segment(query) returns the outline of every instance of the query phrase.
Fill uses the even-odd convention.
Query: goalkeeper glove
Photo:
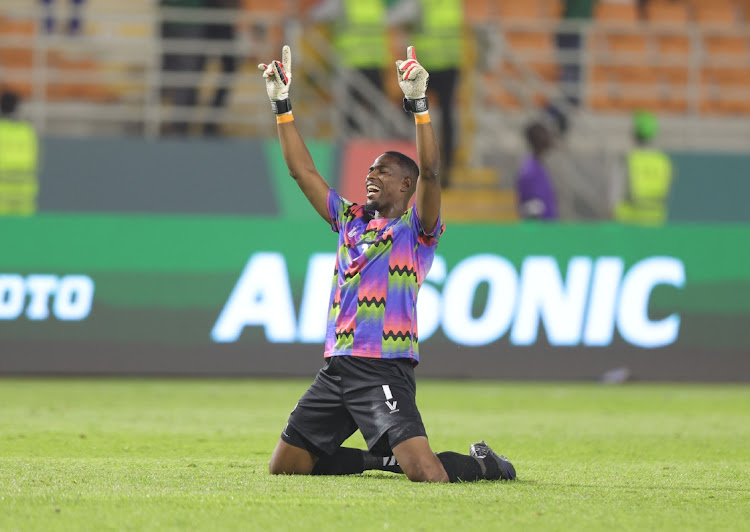
[[[420,113],[428,110],[428,106],[426,96],[426,91],[429,80],[429,74],[425,69],[417,60],[415,50],[413,46],[407,47],[407,61],[400,60],[396,61],[398,80],[400,86],[405,96],[404,103],[405,110]]]
[[[268,64],[259,63],[258,68],[263,71],[263,77],[266,83],[266,89],[275,114],[283,114],[291,111],[291,104],[289,101],[289,88],[292,76],[291,69],[291,53],[289,45],[284,45],[282,51],[282,62],[275,60]]]

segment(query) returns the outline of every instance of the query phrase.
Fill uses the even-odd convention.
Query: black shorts
[[[290,415],[287,428],[282,434],[282,440],[297,447],[303,448],[318,456],[334,453],[349,436],[359,428],[371,452],[381,455],[392,454],[391,448],[412,437],[427,436],[416,403],[416,386],[412,362],[407,359],[375,359],[347,356],[337,356],[326,359],[326,364],[318,373],[313,383],[300,399]]]

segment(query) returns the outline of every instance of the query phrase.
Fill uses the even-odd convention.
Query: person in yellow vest
[[[650,146],[658,131],[658,121],[652,113],[638,110],[634,115],[634,136],[637,146],[627,154],[625,169],[618,188],[622,191],[617,194],[619,201],[615,204],[614,214],[615,220],[624,223],[644,225],[662,225],[668,218],[668,199],[673,180],[673,168],[669,157],[662,151]]]
[[[342,66],[361,75],[379,90],[383,90],[382,72],[386,68],[390,68],[390,58],[386,25],[387,9],[386,0],[324,0],[314,5],[308,16],[312,21],[332,25],[333,43]],[[349,97],[370,109],[374,113],[378,113],[369,98],[357,88],[360,84],[356,82],[349,84]],[[346,121],[351,133],[366,133],[365,119],[358,117],[352,112],[347,112]],[[351,110],[353,106],[343,105],[344,109]]]
[[[38,153],[38,142],[36,132],[31,125],[15,118],[19,100],[17,93],[7,91],[0,94],[0,215],[32,215],[36,210],[36,200],[38,189],[37,175]]]
[[[454,101],[456,96],[459,81],[460,65],[463,56],[463,41],[464,9],[462,0],[398,0],[389,10],[389,25],[406,27],[410,34],[408,39],[420,53],[420,61],[430,73],[428,93],[435,95],[439,103],[441,144],[444,148],[443,152],[443,187],[450,187],[450,174],[453,164],[454,152],[457,142],[455,131],[456,122]]]

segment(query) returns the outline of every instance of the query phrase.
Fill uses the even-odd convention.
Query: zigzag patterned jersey
[[[410,358],[416,366],[419,360],[419,350],[417,326],[417,293],[432,264],[439,239],[445,227],[438,219],[439,230],[428,236],[421,226],[415,207],[411,207],[399,218],[372,219],[363,207],[340,197],[332,188],[328,196],[328,211],[331,217],[333,231],[339,233],[337,261],[335,266],[330,302],[324,356],[356,356],[374,358]]]

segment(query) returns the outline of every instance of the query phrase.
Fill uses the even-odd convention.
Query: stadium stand
[[[4,16],[0,12],[0,34],[3,44],[0,48],[0,67],[3,75],[0,79],[0,87],[14,90],[24,99],[30,98],[32,93],[32,82],[27,72],[31,70],[33,62],[33,51],[31,46],[36,30],[33,20],[27,19],[18,19]]]
[[[719,146],[725,150],[748,149],[750,133],[750,0],[651,0],[641,12],[634,2],[598,1],[592,20],[562,19],[564,0],[464,0],[467,25],[465,33],[467,56],[459,88],[460,138],[456,158],[461,170],[454,180],[457,190],[448,193],[449,205],[491,197],[496,204],[510,207],[486,215],[501,220],[512,218],[511,174],[516,155],[525,149],[519,135],[522,125],[549,105],[556,105],[571,125],[564,147],[582,158],[617,151],[628,143],[630,112],[644,107],[659,113],[665,133],[663,143],[680,150]],[[25,0],[3,0],[0,10],[0,87],[16,89],[24,99],[24,109],[42,132],[69,135],[115,134],[160,136],[164,121],[182,119],[197,125],[210,116],[221,124],[225,136],[264,138],[274,135],[274,125],[267,120],[267,99],[256,72],[257,63],[276,56],[282,43],[291,42],[295,51],[295,107],[307,117],[300,125],[305,136],[333,139],[350,136],[340,116],[333,81],[343,75],[325,32],[313,26],[303,16],[317,0],[241,0],[239,11],[207,14],[207,10],[160,10],[155,0],[89,0],[86,5],[81,36],[43,35],[37,27],[38,12]],[[163,41],[158,37],[162,15],[188,21],[232,22],[237,27],[234,41]],[[576,107],[561,101],[561,53],[555,38],[562,31],[580,33],[584,44],[580,55],[582,99]],[[369,116],[373,139],[394,130],[407,139],[411,131],[394,92],[383,94],[371,87],[379,112]],[[206,68],[200,72],[161,72],[161,56],[168,51],[206,54]],[[163,87],[199,87],[199,104],[190,110],[176,106],[163,96]],[[582,198],[589,184],[575,176],[581,172],[571,165],[565,184]],[[237,72],[228,77],[220,72],[219,57],[227,52],[238,56]],[[231,87],[226,107],[213,110],[210,95],[217,86]],[[343,77],[347,82],[362,83],[355,78]],[[479,74],[483,83],[470,83]]]
[[[645,19],[641,19],[634,3],[601,1],[596,5],[593,21],[583,21],[576,27],[587,41],[584,67],[587,95],[583,108],[599,112],[624,112],[644,105],[665,113],[697,112],[706,114],[749,113],[743,91],[748,87],[750,37],[747,30],[749,0],[653,0],[646,5]],[[74,99],[96,102],[134,102],[153,89],[159,44],[155,38],[158,13],[154,2],[139,0],[124,3],[113,0],[99,0],[88,3],[84,24],[85,34],[78,42],[58,36],[36,39],[36,23],[25,2],[7,0],[0,11],[0,58],[4,86],[14,86],[27,98],[32,97],[32,67],[41,63],[49,74],[43,77],[48,87],[36,95],[54,102]],[[489,89],[485,91],[488,104],[510,111],[523,112],[547,103],[560,74],[555,39],[563,6],[562,0],[508,0],[500,2],[465,0],[467,19],[473,30],[484,29],[486,33],[467,31],[467,36],[486,35],[487,42],[476,42],[477,60]],[[292,33],[306,38],[298,16],[290,23],[289,14],[305,12],[314,0],[242,0],[237,22],[240,36],[235,46],[243,57],[239,79],[249,75],[254,62],[271,54]],[[239,101],[254,99],[252,91],[238,90]],[[266,134],[263,130],[246,134]]]

